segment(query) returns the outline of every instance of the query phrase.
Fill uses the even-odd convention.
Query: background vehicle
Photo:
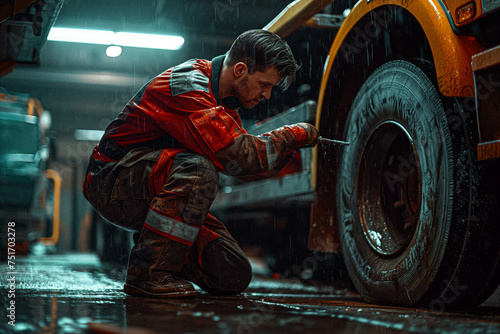
[[[277,185],[288,182],[288,188],[304,189],[300,196],[308,199],[311,206],[309,248],[314,251],[341,253],[355,287],[365,299],[372,302],[437,309],[474,307],[486,299],[498,286],[500,278],[500,262],[499,186],[498,177],[500,150],[500,1],[429,0],[419,1],[360,0],[343,16],[332,14],[339,4],[350,7],[348,1],[294,1],[265,28],[291,40],[304,39],[304,31],[334,29],[336,34],[326,55],[325,49],[312,49],[311,53],[325,53],[325,59],[317,100],[315,122],[322,136],[351,142],[346,148],[317,146],[311,159],[303,159],[305,180],[294,182],[291,174],[277,179],[232,186],[230,196],[221,195],[215,205],[230,212],[242,207],[246,209],[273,199],[291,199],[298,194],[284,197]],[[235,204],[236,193],[260,186],[263,182],[274,182],[271,198],[256,190],[253,200]],[[332,32],[324,32],[326,42]]]
[[[61,179],[57,172],[48,168],[51,154],[55,154],[55,143],[49,136],[50,114],[44,112],[39,101],[24,94],[10,94],[6,91],[0,91],[0,222],[2,226],[0,233],[0,258],[4,258],[6,254],[7,222],[15,222],[16,254],[27,253],[29,241],[38,240],[45,244],[54,245],[59,237],[59,199]],[[41,49],[46,41],[49,32],[62,6],[63,0],[24,0],[20,1],[0,1],[0,8],[0,78],[12,72],[17,64],[38,64]]]
[[[20,255],[28,251],[29,242],[38,240],[47,245],[55,245],[59,238],[59,218],[61,178],[55,170],[49,169],[50,152],[54,152],[53,140],[47,133],[50,123],[50,117],[48,113],[44,112],[39,101],[26,95],[12,95],[1,93],[0,98],[0,221],[4,227],[0,233],[2,244],[0,251],[0,257],[6,257],[7,223],[14,222],[16,254]]]

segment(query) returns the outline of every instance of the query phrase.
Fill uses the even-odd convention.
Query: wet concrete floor
[[[0,263],[0,280],[2,288],[0,298],[2,309],[0,320],[0,333],[240,333],[452,333],[500,333],[500,308],[495,300],[491,301],[472,311],[455,313],[404,308],[392,308],[364,303],[355,292],[327,285],[304,283],[294,279],[274,279],[256,276],[247,291],[241,295],[225,297],[208,295],[200,290],[195,298],[163,300],[127,296],[122,291],[126,268],[119,265],[101,264],[94,254],[69,254],[64,255],[34,255],[17,259],[13,268],[6,262]]]

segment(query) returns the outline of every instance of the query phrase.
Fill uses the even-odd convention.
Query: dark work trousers
[[[194,153],[181,153],[175,156],[169,167],[162,163],[162,151],[155,151],[145,148],[131,150],[123,159],[116,163],[109,163],[94,174],[88,187],[88,199],[98,213],[117,226],[136,232],[136,243],[131,252],[127,279],[159,280],[164,272],[175,273],[195,283],[205,291],[216,294],[229,294],[243,292],[250,282],[252,274],[248,259],[223,224],[208,211],[218,190],[218,171],[208,158]],[[152,187],[150,174],[162,175],[161,181],[163,185]]]

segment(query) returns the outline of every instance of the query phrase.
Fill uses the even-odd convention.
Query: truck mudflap
[[[272,178],[249,182],[239,183],[233,178],[225,175],[221,175],[221,188],[211,207],[214,211],[261,204],[272,205],[286,201],[304,201],[311,202],[315,199],[314,189],[312,183],[312,170],[311,165],[313,161],[313,148],[301,148],[300,152],[302,167],[301,171]],[[316,111],[316,102],[312,101],[307,101],[301,104],[275,116],[257,124],[247,129],[248,133],[255,135],[259,135],[283,126],[300,122],[313,122]]]
[[[493,48],[472,56],[472,67],[474,74],[475,94],[480,142],[478,145],[477,155],[479,161],[500,158],[500,45]]]

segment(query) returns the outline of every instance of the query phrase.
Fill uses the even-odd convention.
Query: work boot
[[[196,292],[192,284],[176,277],[170,273],[165,272],[164,276],[154,281],[150,280],[143,280],[128,278],[124,287],[124,292],[130,295],[147,297],[170,298],[181,298],[196,295]]]
[[[184,261],[190,249],[190,247],[171,240],[144,227],[142,228],[141,234],[131,252],[128,265],[127,276],[124,292],[130,295],[150,297],[169,298],[175,298],[193,296],[196,292],[192,284],[182,279],[180,272]]]

